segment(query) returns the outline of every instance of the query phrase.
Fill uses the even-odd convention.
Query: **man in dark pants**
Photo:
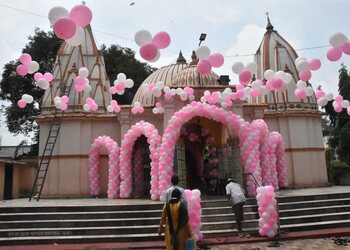
[[[237,227],[240,237],[243,237],[242,233],[241,235],[242,229],[242,224],[244,212],[243,211],[243,206],[246,200],[245,193],[243,189],[239,184],[234,182],[230,177],[227,182],[229,183],[226,186],[226,194],[230,204],[232,206],[236,221]]]

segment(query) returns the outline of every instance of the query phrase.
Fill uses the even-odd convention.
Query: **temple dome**
[[[264,79],[264,72],[269,69],[276,71],[284,71],[290,73],[293,77],[292,83],[288,84],[287,90],[281,93],[270,92],[266,97],[261,100],[252,100],[252,102],[260,102],[269,104],[269,108],[273,110],[305,109],[317,109],[316,100],[314,96],[305,98],[302,100],[296,99],[294,92],[297,87],[296,84],[299,79],[297,68],[296,70],[295,60],[298,56],[294,48],[275,30],[270,21],[269,16],[266,30],[267,30],[255,55],[255,62],[258,64],[257,79]]]

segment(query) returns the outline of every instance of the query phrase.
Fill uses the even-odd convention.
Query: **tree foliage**
[[[15,61],[11,61],[4,65],[4,69],[0,83],[0,98],[9,101],[10,105],[5,109],[6,121],[8,128],[11,133],[28,135],[32,131],[37,132],[38,128],[34,123],[34,117],[40,113],[40,106],[44,91],[34,86],[33,75],[27,75],[23,77],[18,76],[16,72],[16,67],[20,64],[19,59]],[[124,96],[113,96],[120,104],[130,104],[138,87],[147,76],[155,70],[152,67],[135,59],[135,52],[128,48],[124,48],[118,45],[112,45],[107,48],[104,44],[101,48],[105,61],[106,71],[111,83],[116,79],[118,73],[126,73],[127,77],[133,79],[135,84],[133,88],[125,92]],[[34,36],[28,36],[28,43],[21,52],[31,54],[33,60],[37,61],[40,66],[40,73],[51,72],[55,61],[57,52],[63,41],[58,39],[53,32],[46,32],[35,28]],[[34,100],[33,104],[29,104],[23,109],[17,108],[17,102],[23,94],[29,94],[33,96]]]

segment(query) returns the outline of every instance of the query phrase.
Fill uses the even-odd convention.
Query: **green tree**
[[[112,85],[118,74],[122,72],[127,75],[126,76],[134,81],[134,85],[132,89],[127,89],[123,95],[113,95],[113,99],[117,100],[118,104],[131,104],[133,98],[137,90],[140,85],[155,69],[150,66],[146,63],[142,63],[135,58],[135,52],[128,48],[122,47],[118,45],[112,45],[108,48],[104,45],[102,45],[101,50],[103,54],[105,62],[106,67],[106,71]]]
[[[4,69],[0,83],[0,98],[9,101],[10,105],[5,110],[7,127],[11,133],[29,135],[27,134],[33,131],[37,132],[37,127],[34,123],[34,117],[40,113],[40,101],[45,91],[34,86],[33,76],[28,74],[24,77],[18,76],[16,72],[16,68],[20,63],[18,59],[5,64]],[[29,42],[22,51],[23,53],[27,53],[31,55],[33,60],[39,63],[41,72],[47,72],[51,71],[55,60],[55,56],[58,49],[62,42],[51,32],[45,32],[36,28],[33,36],[28,37]],[[19,109],[17,106],[17,101],[20,100],[23,94],[29,94],[33,96],[34,100],[33,104],[29,104],[23,109]]]

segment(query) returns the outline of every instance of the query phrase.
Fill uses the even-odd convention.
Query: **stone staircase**
[[[155,203],[153,204],[125,205],[116,205],[111,204],[83,206],[83,205],[42,206],[22,207],[0,206],[0,245],[39,244],[93,242],[121,242],[144,241],[162,241],[164,237],[158,237],[157,232],[162,204]],[[278,197],[281,227],[281,232],[348,227],[350,226],[350,192],[348,193],[326,194]],[[232,236],[236,234],[233,212],[225,199],[215,199],[202,201],[202,229],[205,238],[214,237]],[[245,207],[244,230],[256,235],[258,228],[258,220],[257,207],[255,199],[248,199]]]

